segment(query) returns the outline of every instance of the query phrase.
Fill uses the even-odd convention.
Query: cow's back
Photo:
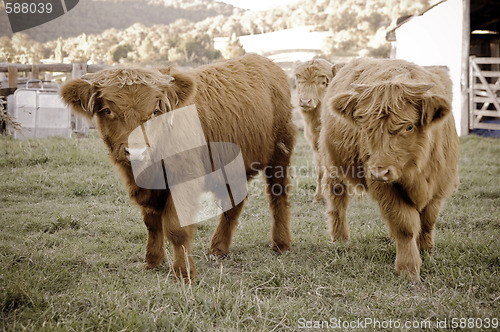
[[[282,145],[282,141],[293,140],[295,128],[292,122],[290,96],[290,89],[287,77],[283,70],[269,60],[260,56],[250,54],[237,59],[200,67],[195,72],[197,79],[197,93],[195,97],[195,102],[207,140],[214,142],[231,142],[240,145],[247,170],[260,168],[267,165],[277,146],[284,148],[290,144]]]

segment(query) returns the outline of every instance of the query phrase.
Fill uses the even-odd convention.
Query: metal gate
[[[500,58],[488,57],[479,57],[471,56],[469,59],[469,86],[470,90],[469,97],[469,125],[470,129],[479,129],[500,130]]]

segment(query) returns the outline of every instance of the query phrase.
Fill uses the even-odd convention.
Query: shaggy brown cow
[[[324,191],[328,197],[327,214],[332,240],[349,240],[349,231],[346,219],[346,210],[349,199],[350,186],[364,186],[378,202],[382,216],[386,219],[391,236],[396,239],[396,271],[418,281],[421,261],[418,249],[432,251],[434,226],[443,202],[458,186],[458,140],[451,108],[451,81],[446,70],[424,68],[402,60],[356,59],[340,70],[329,86],[325,97],[322,117],[323,125],[320,136],[320,150],[329,169],[329,176],[324,177]]]
[[[343,64],[332,64],[326,60],[322,59],[315,59],[304,62],[297,62],[294,67],[294,71],[296,82],[299,106],[303,117],[305,126],[304,129],[305,136],[313,151],[313,155],[317,176],[317,186],[314,196],[313,203],[322,201],[324,198],[321,192],[321,181],[323,174],[323,169],[321,165],[318,145],[318,141],[321,125],[321,107],[324,94],[329,83]]]
[[[283,70],[266,58],[256,55],[246,55],[240,58],[203,66],[191,71],[161,70],[132,68],[108,69],[65,83],[61,92],[63,99],[77,113],[86,115],[89,119],[95,116],[102,137],[110,152],[112,161],[116,164],[128,189],[130,198],[140,206],[148,232],[145,262],[147,268],[156,268],[164,259],[164,235],[172,243],[174,252],[174,270],[185,278],[194,279],[195,265],[191,257],[191,245],[195,228],[193,224],[182,228],[169,190],[151,190],[138,187],[134,180],[128,155],[127,138],[131,132],[155,114],[170,111],[170,104],[175,109],[188,105],[195,104],[207,142],[232,142],[240,147],[246,169],[247,180],[255,175],[259,168],[264,170],[269,200],[273,218],[272,234],[272,248],[278,252],[289,250],[291,238],[289,227],[289,206],[286,187],[290,182],[287,173],[295,138],[295,127],[292,123],[289,82]],[[220,256],[228,253],[233,233],[243,206],[244,200],[223,215],[211,241],[210,253]]]

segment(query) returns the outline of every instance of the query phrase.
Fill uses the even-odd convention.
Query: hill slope
[[[193,22],[201,21],[209,17],[221,15],[227,16],[232,15],[235,10],[233,6],[213,0],[190,0],[186,1],[176,0],[150,0],[146,1],[124,0],[80,0],[77,6],[61,17],[37,27],[23,31],[36,41],[43,42],[56,39],[60,36],[64,38],[77,36],[83,33],[90,34],[99,34],[107,29],[114,28],[121,30],[125,29],[137,22],[149,27],[156,24],[163,24],[167,25],[179,19],[186,19]],[[0,35],[12,37],[12,33],[7,16],[4,9],[3,3],[0,3]]]

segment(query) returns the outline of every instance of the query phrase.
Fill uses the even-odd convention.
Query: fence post
[[[32,65],[31,74],[31,79],[36,80],[40,79],[39,78],[39,66],[38,66],[34,64]],[[34,88],[39,88],[40,86],[41,85],[37,82],[33,83],[33,85]]]
[[[470,56],[468,62],[469,66],[469,70],[468,74],[469,76],[468,95],[469,101],[468,110],[469,114],[468,119],[468,127],[467,132],[468,132],[473,129],[474,129],[474,115],[475,107],[474,98],[475,94],[474,87],[475,83],[474,70],[473,63],[475,59],[475,56]]]
[[[16,66],[10,65],[12,66],[8,66],[8,80],[9,88],[17,88],[18,82],[18,71]]]
[[[72,78],[74,79],[79,78],[87,73],[87,65],[82,63],[75,63],[73,64],[72,73]]]
[[[87,136],[89,131],[89,124],[86,119],[84,119],[82,115],[74,115],[75,119],[74,128],[74,132],[79,136]],[[79,78],[87,73],[87,65],[85,64],[79,63],[75,63],[73,64],[72,73],[72,78],[75,79]],[[91,122],[93,123],[93,127],[95,127],[94,120]]]
[[[464,136],[469,134],[470,122],[471,118],[470,115],[473,110],[469,109],[470,103],[469,99],[471,94],[473,93],[468,85],[469,75],[469,71],[473,69],[469,67],[470,46],[471,24],[470,26],[471,17],[470,6],[471,0],[462,0],[463,8],[462,17],[463,21],[462,28],[462,44],[461,67],[460,83],[461,87],[461,92],[460,135]]]

